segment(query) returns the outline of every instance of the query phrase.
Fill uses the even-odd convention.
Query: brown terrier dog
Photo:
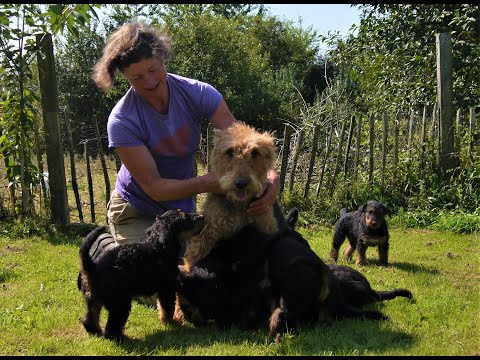
[[[261,133],[242,122],[237,122],[225,130],[215,130],[214,145],[211,156],[212,170],[218,176],[220,187],[225,191],[226,195],[208,193],[202,213],[205,219],[205,225],[200,234],[189,239],[184,258],[184,264],[180,271],[187,271],[197,262],[208,254],[218,240],[231,236],[248,224],[252,225],[262,232],[270,234],[277,232],[278,225],[273,213],[273,208],[259,215],[250,215],[246,211],[250,203],[258,197],[264,190],[268,171],[274,166],[275,158],[275,138],[268,132]]]

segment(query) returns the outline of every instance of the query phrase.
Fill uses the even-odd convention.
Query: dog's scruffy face
[[[369,201],[360,207],[359,210],[364,213],[366,226],[373,230],[380,228],[384,224],[385,220],[385,216],[390,214],[388,207],[383,204],[376,201]]]
[[[211,158],[212,162],[212,170],[217,174],[221,188],[225,191],[229,200],[233,202],[242,203],[248,203],[262,193],[269,169],[273,168],[275,159],[275,139],[270,133],[266,132],[261,133],[257,131],[252,127],[240,122],[238,122],[224,130],[215,130],[214,145]]]

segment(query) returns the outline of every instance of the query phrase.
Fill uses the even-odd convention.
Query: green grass
[[[370,264],[360,269],[376,290],[406,287],[414,293],[414,300],[399,298],[370,306],[387,314],[391,319],[385,322],[354,320],[342,320],[328,326],[303,327],[298,337],[287,336],[281,344],[270,344],[267,339],[267,323],[264,329],[249,332],[236,329],[221,331],[211,327],[195,328],[189,324],[185,327],[161,325],[155,309],[134,303],[125,331],[132,340],[119,345],[104,339],[87,335],[78,319],[84,315],[84,301],[76,286],[78,267],[78,247],[82,239],[53,232],[28,237],[14,236],[15,232],[0,222],[0,334],[0,355],[379,355],[471,355],[480,353],[479,335],[480,331],[480,274],[479,237],[477,233],[462,235],[438,231],[417,230],[391,227],[390,267],[385,268],[376,265],[376,249],[366,251]],[[300,228],[317,253],[325,259],[328,253],[332,234],[330,227]],[[104,311],[101,319],[104,326],[106,315]]]

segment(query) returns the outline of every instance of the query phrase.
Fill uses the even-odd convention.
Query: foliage
[[[55,230],[55,225],[50,223],[48,219],[37,216],[31,216],[22,220],[18,219],[11,219],[3,221],[0,235],[4,236],[8,236],[12,238],[30,238],[35,236],[39,236],[46,237],[52,236],[59,233],[56,228]]]
[[[37,51],[35,35],[48,32],[53,34],[62,33],[65,27],[70,32],[76,33],[78,24],[82,25],[88,22],[91,12],[95,15],[94,6],[85,4],[69,5],[52,4],[45,6],[22,4],[1,4],[0,9],[0,46],[2,50],[0,73],[1,92],[0,113],[0,128],[2,132],[0,139],[0,147],[5,160],[7,175],[11,187],[22,191],[22,207],[16,211],[24,216],[28,211],[29,193],[29,187],[35,185],[38,178],[38,170],[34,162],[33,150],[35,145],[33,139],[34,123],[38,117],[36,108],[38,99],[38,90],[33,78],[32,62],[36,59]]]
[[[138,5],[134,11],[125,5],[112,5],[105,21],[107,34],[123,22],[138,19],[161,28],[172,37],[175,56],[167,63],[168,71],[208,82],[214,86],[222,93],[235,116],[254,125],[272,129],[282,130],[280,118],[294,118],[301,103],[297,90],[308,95],[312,102],[317,78],[322,78],[318,69],[323,67],[322,59],[317,58],[318,48],[318,36],[312,29],[306,30],[293,26],[291,22],[283,22],[267,14],[267,9],[263,5],[241,4],[164,4],[162,5]]]
[[[362,154],[369,154],[369,118],[374,118],[373,181],[367,180],[366,175],[369,164],[369,157],[359,158],[358,173],[345,173],[343,181],[340,177],[332,178],[337,152],[325,161],[326,171],[323,189],[328,190],[333,181],[337,182],[334,196],[329,199],[337,207],[353,205],[369,198],[384,200],[394,209],[406,208],[405,220],[409,223],[408,215],[425,226],[434,226],[440,221],[464,232],[463,226],[455,226],[454,221],[446,220],[460,216],[465,217],[465,232],[476,228],[475,224],[466,219],[480,207],[478,146],[468,144],[462,133],[455,136],[463,139],[458,150],[460,166],[450,173],[451,177],[447,180],[439,176],[438,160],[436,153],[438,142],[436,124],[430,117],[436,98],[436,53],[435,34],[439,32],[450,32],[452,36],[453,50],[454,107],[458,109],[469,107],[478,108],[480,95],[480,86],[478,82],[480,65],[480,22],[480,6],[471,4],[366,4],[357,6],[362,10],[361,22],[347,37],[341,38],[337,32],[320,38],[331,46],[328,61],[333,64],[335,78],[317,98],[315,103],[302,110],[305,115],[304,124],[321,124],[322,138],[319,150],[324,154],[329,126],[333,126],[332,146],[337,146],[342,125],[348,115],[356,115],[356,122],[362,121],[361,143],[352,142],[352,150],[364,149]],[[382,151],[382,115],[387,117],[388,128],[386,150],[388,161],[384,170],[380,167]],[[391,160],[395,120],[398,124],[399,136],[398,160],[395,167]],[[426,139],[421,143],[419,127],[422,116],[421,109],[426,105]],[[410,145],[408,138],[410,113],[414,116],[414,136]],[[353,156],[340,160],[341,166],[353,162]],[[305,149],[312,147],[311,135],[306,137]],[[465,128],[465,114],[463,123],[458,130]],[[321,193],[323,197],[329,198],[328,193]],[[479,135],[469,134],[473,138]]]
[[[476,105],[480,96],[480,88],[477,80],[480,75],[480,45],[478,41],[480,37],[480,6],[471,4],[379,4],[375,5],[358,5],[363,12],[356,36],[351,34],[344,40],[337,34],[322,37],[330,45],[337,44],[331,55],[331,59],[343,72],[347,76],[358,83],[359,87],[357,102],[369,108],[387,109],[389,105],[402,107],[407,106],[414,108],[435,102],[435,82],[431,81],[436,78],[436,62],[435,33],[450,32],[452,36],[454,65],[453,69],[454,89],[454,103],[456,107],[464,107]]]
[[[56,66],[59,70],[57,74],[58,81],[59,101],[63,116],[68,117],[71,124],[73,143],[78,153],[83,153],[83,142],[95,139],[95,119],[102,135],[106,132],[106,125],[109,114],[114,105],[123,94],[125,86],[113,87],[106,92],[99,90],[91,78],[92,70],[105,44],[105,37],[99,30],[99,23],[92,20],[91,27],[79,29],[76,36],[70,35],[56,41]],[[117,82],[123,82],[120,77]],[[67,135],[63,139],[67,141]]]

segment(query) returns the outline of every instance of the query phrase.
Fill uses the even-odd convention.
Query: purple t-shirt
[[[185,179],[193,177],[194,163],[194,156],[199,146],[201,131],[200,125],[202,121],[210,118],[218,107],[223,97],[216,89],[207,83],[173,74],[168,73],[167,78],[169,93],[169,106],[167,115],[161,115],[145,102],[141,96],[132,88],[122,97],[113,109],[108,119],[107,128],[109,147],[124,147],[144,145],[149,149],[156,163],[160,176],[164,178],[175,179]],[[140,211],[152,215],[160,215],[167,209],[181,209],[191,213],[194,209],[194,199],[191,197],[172,201],[156,202],[145,193],[123,164],[117,175],[115,188],[119,195]]]

